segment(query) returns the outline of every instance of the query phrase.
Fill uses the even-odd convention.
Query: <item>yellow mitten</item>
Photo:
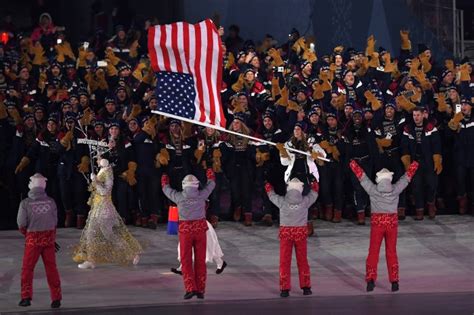
[[[400,95],[395,98],[398,106],[409,113],[411,113],[416,107],[416,105],[412,103],[406,98],[402,95]]]
[[[410,69],[409,74],[409,76],[414,77],[418,71],[418,70],[420,66],[420,62],[418,58],[413,58],[411,61]]]
[[[391,73],[395,71],[395,66],[392,62],[390,53],[386,52],[382,57],[382,58],[384,62],[384,72],[387,73]]]
[[[359,68],[356,72],[356,73],[359,77],[363,77],[366,73],[368,71],[369,63],[368,58],[365,56],[361,57],[360,60]]]
[[[284,63],[281,56],[279,51],[274,48],[272,48],[268,50],[268,55],[272,57],[273,61],[272,62],[273,66],[277,66],[276,67],[280,66],[284,66]]]
[[[109,61],[111,60],[107,60],[107,64],[106,71],[107,69],[107,74],[109,77],[116,76],[118,73],[118,71],[116,67]]]
[[[330,73],[328,72],[324,72],[324,71],[319,74],[319,78],[322,82],[322,87],[321,87],[323,92],[324,92],[328,91],[332,89],[331,83],[329,82],[330,80]]]
[[[315,53],[315,52],[312,51],[308,49],[306,49],[303,54],[303,59],[309,61],[311,63],[317,61],[317,57]]]
[[[333,50],[334,53],[339,54],[343,53],[344,49],[344,46],[340,45],[338,46],[336,46]]]
[[[401,158],[401,160],[404,166],[405,170],[408,170],[411,163],[411,157],[408,155],[403,155]]]
[[[322,89],[322,85],[317,81],[318,82],[313,83],[312,87],[313,89],[313,93],[312,95],[313,99],[318,100],[323,99],[324,97],[324,93]]]
[[[239,92],[243,90],[244,86],[244,77],[243,73],[241,73],[238,78],[237,82],[232,85],[232,90],[235,92]]]
[[[461,120],[465,119],[464,118],[464,114],[463,116],[462,112],[458,112],[460,113],[455,114],[453,118],[448,122],[448,127],[454,131],[456,131],[459,129]]]
[[[284,143],[277,143],[276,146],[279,151],[281,157],[285,158],[289,158],[289,155],[285,147],[284,148]]]
[[[233,109],[232,112],[234,114],[241,113],[245,113],[245,110],[242,104],[238,102],[236,98],[233,98],[231,104]]]
[[[24,156],[20,161],[16,168],[14,173],[17,174],[21,172],[24,168],[30,164],[30,159],[28,157]]]
[[[346,99],[346,98],[345,94],[340,93],[336,98],[334,102],[332,100],[331,102],[331,106],[332,104],[334,108],[338,110],[343,110],[345,105]]]
[[[461,65],[460,68],[460,81],[469,81],[471,80],[469,72],[468,65],[466,62],[465,64]]]
[[[192,124],[188,122],[183,121],[182,124],[182,132],[184,139],[185,139],[189,138],[193,136],[193,124]]]
[[[438,106],[437,110],[440,112],[446,112],[447,108],[448,108],[448,104],[446,102],[445,98],[445,94],[443,93],[437,93],[437,100]]]
[[[261,167],[263,164],[261,157],[262,154],[258,148],[256,150],[255,161],[256,159],[256,165],[257,167]]]
[[[77,66],[80,67],[86,67],[86,59],[87,51],[83,49],[85,48],[81,46],[78,51],[78,59]]]
[[[197,163],[201,163],[200,162],[204,153],[204,150],[196,149],[194,152],[194,156],[196,159]]]
[[[439,154],[434,154],[433,157],[434,166],[434,170],[438,176],[442,171],[443,170],[442,163],[442,156]]]
[[[80,121],[81,126],[87,126],[91,125],[91,122],[94,117],[93,118],[93,113],[89,107],[83,111],[83,115]]]
[[[288,105],[289,93],[287,86],[285,85],[281,91],[281,96],[277,102],[275,104],[285,107],[289,106]]]
[[[393,71],[391,76],[393,80],[398,81],[402,74],[401,73],[398,68],[398,67],[397,63],[394,63],[394,67],[395,67],[394,71]]]
[[[132,58],[136,58],[138,55],[137,50],[139,46],[138,41],[139,40],[135,40],[131,45],[130,47],[129,56]]]
[[[313,152],[315,151],[311,152],[311,156],[314,160],[317,165],[322,166],[326,163],[322,160],[318,158],[320,157],[324,157],[324,155],[320,152]]]
[[[229,52],[227,58],[227,60],[224,66],[225,68],[225,69],[229,70],[235,63],[235,58],[233,54],[234,53]]]
[[[137,163],[132,161],[128,162],[128,169],[125,173],[125,178],[127,182],[130,186],[133,186],[137,184],[136,176],[135,175],[137,168]]]
[[[8,78],[10,78],[11,81],[15,81],[17,79],[17,75],[13,72],[11,71],[7,74]],[[31,71],[31,67],[28,67],[28,64],[27,67],[29,70],[30,71]]]
[[[400,30],[401,45],[401,49],[404,50],[411,50],[411,42],[409,39],[409,31],[407,30]]]
[[[419,58],[421,62],[422,67],[424,72],[427,73],[432,69],[432,66],[427,55],[424,52],[419,55]]]
[[[27,65],[31,63],[31,59],[29,55],[26,53],[22,53],[21,58],[20,56],[19,64],[23,64]]]
[[[269,160],[270,158],[270,153],[268,152],[262,152],[261,155],[261,160],[263,164],[264,162]]]
[[[160,168],[161,166],[160,162],[159,161],[160,153],[157,153],[155,156],[155,168]]]
[[[46,72],[40,72],[39,77],[38,84],[38,88],[43,92],[46,85],[47,77],[47,76]]]
[[[370,66],[368,67],[376,68],[380,67],[380,65],[379,54],[377,52],[373,52],[370,56],[371,56],[371,58],[368,64]]]
[[[292,50],[296,52],[298,56],[302,51],[303,51],[306,46],[305,38],[303,37],[301,37],[293,44],[292,49]]]
[[[372,56],[375,51],[375,45],[376,41],[373,35],[370,35],[367,40],[366,56]]]
[[[142,82],[149,85],[152,85],[155,78],[154,72],[149,67],[147,74],[143,77],[143,81]]]
[[[103,70],[101,69],[100,69],[96,71],[96,79],[97,87],[102,90],[108,90],[108,84],[105,78],[105,74]]]
[[[99,88],[98,83],[93,73],[89,72],[85,75],[85,79],[88,84],[88,89],[92,92],[96,91]]]
[[[332,145],[331,144],[332,148],[332,155],[334,160],[339,161],[340,159],[340,153],[337,147],[338,146]]]
[[[160,151],[158,159],[159,163],[164,166],[168,165],[170,158],[169,154],[166,148],[162,148]]]
[[[19,45],[20,43],[21,52],[24,53],[33,54],[33,46],[32,41],[30,37],[23,37],[20,41]]]
[[[275,100],[277,96],[281,94],[281,90],[279,86],[279,78],[276,76],[275,75],[272,79],[272,88],[271,86],[272,99]]]
[[[367,102],[368,103],[370,103],[373,111],[376,111],[382,107],[381,103],[375,96],[371,91],[367,90],[364,93],[365,98],[366,96]]]
[[[56,60],[60,63],[64,63],[65,59],[65,56],[63,52],[62,45],[55,45],[55,48],[57,53]]]
[[[152,139],[154,139],[156,135],[156,129],[157,121],[156,116],[153,116],[145,122],[143,128],[142,127],[143,132],[147,133]]]
[[[127,118],[126,121],[128,122],[138,117],[142,111],[142,109],[140,105],[138,104],[134,104],[132,107],[131,113],[130,114]]]
[[[66,148],[70,148],[71,141],[73,138],[73,130],[69,130],[65,135],[60,141],[60,144],[64,147]]]
[[[329,77],[330,81],[332,81],[334,77],[334,75],[337,69],[337,67],[335,63],[331,63],[329,67]]]
[[[213,170],[215,173],[219,173],[222,172],[222,167],[221,160],[222,154],[220,150],[221,149],[215,149],[213,152],[213,167],[212,165]]]
[[[376,138],[376,140],[379,150],[380,153],[382,153],[384,152],[384,148],[391,146],[392,142],[392,139],[382,138]]]
[[[33,65],[37,65],[39,66],[48,62],[47,58],[44,56],[44,52],[45,53],[43,48],[39,41],[34,45],[33,50],[34,57],[32,63]]]
[[[299,111],[301,108],[302,107],[295,102],[291,100],[289,100],[288,103],[287,109],[291,111],[294,111],[299,112]]]
[[[416,87],[413,90],[414,94],[411,96],[410,97],[410,101],[417,103],[419,103],[421,101],[422,95],[422,90]]]
[[[120,58],[119,58],[116,56],[115,55],[112,48],[111,47],[107,47],[105,55],[107,60],[108,59],[114,66],[116,65],[120,62]]]
[[[147,65],[145,63],[141,62],[140,62],[135,69],[132,74],[132,76],[136,78],[138,81],[142,81],[143,78],[142,71],[143,70],[147,68]]]
[[[76,58],[73,52],[69,42],[65,41],[62,45],[63,45],[63,54],[71,59],[75,61],[76,59]]]
[[[324,140],[319,143],[319,144],[321,148],[325,150],[328,154],[332,153],[332,150],[334,146],[331,146],[329,142],[326,140]]]
[[[77,167],[78,171],[81,173],[88,173],[89,171],[90,162],[90,158],[87,156],[82,156],[81,161]]]
[[[423,90],[430,90],[432,87],[431,83],[429,81],[426,77],[425,73],[422,71],[418,70],[415,74],[415,77],[418,82],[420,82],[421,86]]]

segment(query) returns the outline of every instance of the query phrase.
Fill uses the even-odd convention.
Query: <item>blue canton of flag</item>
[[[191,119],[194,119],[195,115],[195,105],[196,94],[194,86],[194,81],[191,75],[189,74],[162,71],[157,73],[156,72],[157,82],[157,86],[155,92],[158,102],[158,108],[163,112]]]

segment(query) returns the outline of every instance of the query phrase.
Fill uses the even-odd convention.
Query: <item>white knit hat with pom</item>
[[[300,192],[301,193],[303,192],[303,188],[304,184],[299,179],[295,177],[288,182],[287,186],[287,190],[296,190]]]
[[[44,189],[46,188],[46,184],[47,178],[42,175],[43,174],[37,173],[30,177],[30,181],[29,185],[28,185],[30,189],[36,188],[40,188]]]
[[[376,173],[376,183],[380,183],[382,180],[386,179],[390,180],[391,183],[393,176],[394,173],[385,168],[383,168],[383,169]]]
[[[198,179],[193,175],[189,174],[190,175],[185,176],[182,182],[182,186],[183,188],[188,187],[199,187],[199,183],[200,183]]]

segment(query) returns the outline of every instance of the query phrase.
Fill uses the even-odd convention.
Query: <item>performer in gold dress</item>
[[[79,269],[94,269],[96,264],[111,263],[116,263],[125,265],[132,263],[135,265],[139,262],[139,254],[143,252],[141,245],[129,232],[115,208],[112,202],[111,194],[113,185],[113,172],[108,160],[99,158],[98,162],[100,169],[97,175],[91,173],[91,195],[89,201],[91,207],[86,224],[81,236],[80,243],[77,247],[74,252],[73,260],[79,264]]]

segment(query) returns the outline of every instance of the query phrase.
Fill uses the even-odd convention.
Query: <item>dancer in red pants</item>
[[[418,167],[418,162],[412,162],[407,171],[396,183],[392,184],[393,173],[384,168],[376,174],[376,181],[377,185],[373,184],[355,160],[350,161],[350,167],[369,196],[371,204],[371,228],[369,253],[366,262],[366,273],[367,291],[373,291],[377,277],[377,269],[381,244],[383,239],[385,239],[385,243],[387,267],[389,275],[389,280],[392,285],[392,291],[399,291],[399,267],[396,248],[398,229],[398,218],[397,209],[400,192],[401,194],[413,177]]]
[[[182,272],[186,292],[183,299],[190,299],[195,295],[202,300],[204,296],[207,272],[206,267],[206,232],[208,228],[205,216],[205,203],[215,186],[215,176],[212,169],[208,169],[206,174],[208,181],[203,189],[199,191],[199,181],[194,175],[187,175],[183,180],[182,185],[183,191],[179,192],[171,188],[169,184],[169,179],[167,175],[162,176],[162,185],[164,194],[172,201],[177,204],[179,216],[179,227],[178,231],[180,246],[180,257],[182,265]],[[193,249],[194,251],[194,269],[193,266]]]
[[[270,201],[276,205],[280,210],[280,229],[279,233],[280,243],[280,297],[288,297],[291,286],[291,264],[293,247],[295,247],[299,277],[300,287],[303,291],[303,295],[311,295],[310,269],[307,259],[307,238],[308,234],[307,225],[308,208],[315,202],[318,196],[319,185],[316,181],[313,182],[311,192],[306,196],[302,195],[304,183],[295,177],[287,184],[287,192],[285,196],[280,196],[275,193],[271,185],[268,182],[265,186]]]
[[[47,179],[38,173],[30,178],[28,198],[24,199],[20,204],[17,221],[20,231],[26,237],[21,278],[21,300],[18,306],[30,306],[33,295],[33,278],[35,265],[41,255],[44,264],[52,301],[51,308],[60,308],[62,296],[61,292],[60,279],[56,264],[55,252],[56,248],[55,240],[57,220],[57,208],[54,200],[46,195],[45,191]]]

